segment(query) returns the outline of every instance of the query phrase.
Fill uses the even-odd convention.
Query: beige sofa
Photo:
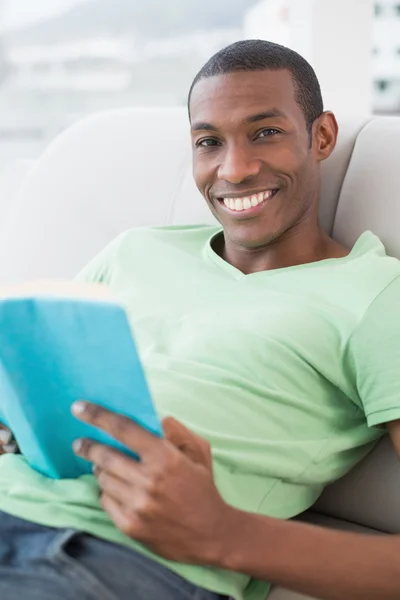
[[[133,226],[212,222],[212,218],[191,178],[191,155],[186,109],[171,109],[129,109],[98,114],[79,123],[58,137],[35,163],[13,170],[16,175],[11,186],[9,173],[6,178],[7,186],[0,185],[3,217],[0,221],[0,282],[41,277],[71,277],[112,238],[122,230]],[[382,238],[390,254],[400,257],[400,118],[347,117],[339,120],[341,130],[338,146],[333,156],[324,164],[320,214],[323,226],[339,240],[350,246],[362,231],[371,229]],[[383,439],[372,453],[352,472],[326,490],[311,512],[301,517],[323,525],[360,531],[400,533],[400,465],[387,440]],[[305,600],[304,596],[275,587],[270,596],[271,600]],[[12,205],[5,208],[7,197],[12,198]]]

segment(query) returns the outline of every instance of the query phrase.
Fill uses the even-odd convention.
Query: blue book
[[[0,305],[0,421],[12,431],[22,453],[34,469],[51,478],[74,478],[91,472],[91,464],[72,453],[73,440],[82,437],[87,437],[108,445],[133,456],[132,452],[107,434],[76,419],[71,413],[71,406],[75,400],[88,400],[130,418],[157,436],[163,435],[161,422],[154,407],[127,316],[123,307],[113,299],[105,286],[87,284],[54,283],[16,286],[13,291],[1,290]]]

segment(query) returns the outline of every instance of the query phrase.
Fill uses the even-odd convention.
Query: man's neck
[[[245,248],[236,244],[230,240],[222,237],[215,249],[224,260],[245,274],[274,269],[290,267],[331,258],[340,258],[348,255],[349,250],[331,238],[317,225],[314,229],[291,230],[263,247],[254,249]]]

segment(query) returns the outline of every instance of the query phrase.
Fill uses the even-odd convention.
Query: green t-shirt
[[[399,379],[400,333],[400,262],[387,256],[381,243],[370,231],[363,234],[347,257],[245,275],[222,259],[212,249],[211,241],[221,230],[207,225],[163,228],[140,228],[125,233],[107,247],[81,274],[82,279],[107,283],[127,308],[152,394],[160,415],[173,415],[212,443],[216,482],[225,500],[241,509],[287,519],[312,506],[325,485],[344,474],[367,453],[383,432],[377,425],[400,417]],[[74,480],[50,481],[30,468],[23,457],[7,455],[0,459],[0,510],[48,526],[74,528],[153,555],[117,530],[99,504],[97,483],[93,475]],[[172,563],[153,557],[195,584],[238,599],[264,599],[268,585],[239,574]]]

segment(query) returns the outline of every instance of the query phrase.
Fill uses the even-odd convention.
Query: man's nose
[[[218,170],[218,175],[219,179],[225,180],[233,184],[237,184],[242,182],[251,177],[253,177],[259,173],[261,168],[261,161],[257,158],[247,149],[241,146],[234,146],[227,149]]]

